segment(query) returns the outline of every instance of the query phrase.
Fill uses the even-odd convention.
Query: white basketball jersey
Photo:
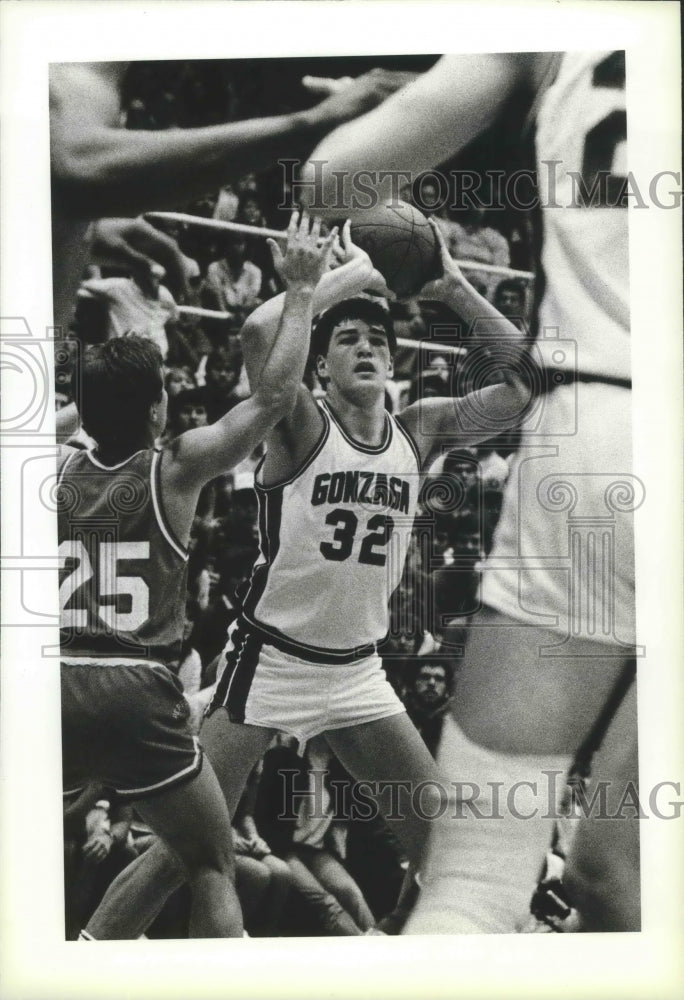
[[[537,281],[539,336],[537,344],[545,367],[564,368],[575,361],[542,335],[543,327],[558,328],[558,337],[576,341],[579,372],[626,379],[630,378],[626,136],[625,53],[621,51],[609,53],[564,53],[556,79],[540,99],[536,125],[536,154],[543,227],[540,266]]]
[[[631,490],[631,429],[630,356],[625,87],[625,52],[563,53],[554,82],[542,94],[536,108],[536,163],[539,179],[542,230],[536,281],[538,335],[535,346],[547,368],[573,368],[576,348],[578,378],[545,393],[539,413],[533,414],[512,463],[492,548],[481,579],[480,600],[515,620],[553,630],[564,637],[580,637],[616,647],[621,656],[634,640],[634,581],[633,526],[628,502],[622,511],[613,496],[616,485]]]
[[[259,507],[260,550],[244,605],[244,618],[265,635],[267,641],[302,658],[321,662],[344,663],[369,654],[388,631],[388,602],[401,577],[413,524],[420,487],[420,467],[416,447],[396,419],[386,412],[384,438],[380,447],[369,447],[353,440],[323,401],[324,430],[317,447],[304,466],[285,483],[269,487],[256,484]]]

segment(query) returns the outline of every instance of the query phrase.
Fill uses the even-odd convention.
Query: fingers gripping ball
[[[426,217],[411,205],[398,201],[380,205],[361,214],[356,222],[352,222],[351,233],[354,243],[367,252],[375,268],[383,275],[389,288],[399,296],[408,296],[420,290],[424,284],[440,275],[439,250],[434,233]]]

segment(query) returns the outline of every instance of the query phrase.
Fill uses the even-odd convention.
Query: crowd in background
[[[309,742],[302,757],[287,737],[279,736],[255,770],[233,822],[238,888],[249,934],[362,934],[392,912],[407,864],[390,827],[360,807],[353,818],[340,790],[351,783],[321,737]],[[156,341],[165,357],[168,416],[165,440],[218,419],[249,393],[238,335],[246,315],[281,289],[265,239],[166,221],[163,230],[176,239],[187,260],[186,292],[171,294],[161,268],[144,277],[121,270],[90,267],[82,283],[69,332],[57,346],[56,405],[70,402],[70,375],[79,346],[135,331]],[[403,580],[392,598],[390,635],[381,650],[386,672],[431,751],[435,752],[444,713],[458,692],[459,633],[477,607],[478,563],[490,549],[513,445],[511,436],[442,455],[427,477]],[[192,532],[181,677],[197,728],[216,675],[217,661],[257,554],[258,538],[254,471],[262,454],[259,448],[249,459],[202,490]],[[289,110],[301,99],[297,84],[304,71],[293,59],[287,71],[271,69],[279,85],[270,87],[267,62],[255,73],[250,63],[137,64],[125,95],[128,128],[180,128]],[[68,937],[75,937],[113,877],[152,842],[153,834],[105,788],[93,785],[65,805],[65,876]],[[450,343],[464,350],[459,318],[437,303],[417,297],[389,304],[398,338],[424,342],[420,348],[399,347],[385,405],[395,412],[417,398],[452,395],[464,356],[431,345]],[[449,212],[428,178],[402,190],[402,196],[436,217],[453,256],[501,266],[528,267],[525,234],[499,213]],[[284,173],[277,168],[263,175],[250,174],[181,211],[208,218],[284,229],[291,201]],[[518,279],[499,280],[484,272],[468,274],[478,289],[519,325],[529,317],[530,289]],[[147,935],[177,937],[187,933],[189,895],[181,889],[166,906]],[[323,75],[338,76],[362,71],[367,65],[337,67],[334,60],[320,60]],[[314,393],[324,392],[311,376]]]

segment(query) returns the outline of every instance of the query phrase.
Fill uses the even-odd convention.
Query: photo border
[[[37,432],[1,438],[3,471],[2,797],[0,801],[2,995],[5,1000],[147,997],[184,1000],[217,997],[481,997],[664,998],[682,995],[682,822],[644,821],[642,847],[643,930],[640,934],[501,936],[217,941],[98,942],[93,948],[61,940],[63,915],[59,691],[56,661],[40,656],[51,630],[34,628],[21,609],[41,591],[41,607],[57,613],[55,521],[29,502],[28,534],[16,533],[26,498],[19,494],[24,461],[55,452],[45,434],[53,433],[54,388],[47,384],[48,413]],[[78,2],[34,0],[0,5],[2,36],[2,292],[0,316],[25,318],[34,340],[45,342],[51,325],[51,308],[47,66],[52,61],[224,58],[453,52],[624,48],[627,52],[628,138],[630,168],[638,178],[667,168],[681,173],[679,3],[539,3],[287,2]],[[638,638],[647,648],[638,679],[641,784],[647,789],[664,780],[683,781],[681,609],[681,219],[680,212],[631,208],[630,215],[631,302],[633,337],[635,473],[646,483],[647,500],[636,513]],[[5,407],[16,389],[15,374],[3,371]],[[11,341],[11,329],[3,322],[2,336]]]

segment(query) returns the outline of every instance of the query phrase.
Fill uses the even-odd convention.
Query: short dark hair
[[[213,348],[207,356],[205,364],[205,371],[211,369],[228,367],[238,372],[241,368],[243,363],[242,347],[238,338],[235,341],[230,343],[221,345]]]
[[[343,319],[360,319],[369,324],[382,326],[386,334],[391,356],[395,354],[397,345],[391,316],[388,310],[377,302],[367,298],[358,297],[341,301],[332,306],[320,315],[315,323],[312,335],[310,352],[312,359],[326,355],[333,330]]]
[[[168,410],[168,416],[167,421],[169,426],[175,427],[181,412],[184,408],[189,406],[196,407],[202,406],[209,414],[210,403],[208,390],[206,386],[195,386],[191,388],[182,390],[173,397],[169,397]]]
[[[431,655],[427,654],[422,657],[416,657],[411,661],[407,674],[407,682],[412,688],[420,677],[421,672],[424,667],[443,669],[447,692],[451,695],[454,685],[454,670],[453,663],[450,659],[439,652]]]
[[[504,292],[512,292],[518,294],[525,302],[526,288],[524,283],[517,279],[503,279],[496,287],[494,294],[494,301],[501,294]]]
[[[124,453],[138,444],[148,418],[150,406],[161,399],[163,390],[162,355],[157,345],[150,340],[133,334],[88,347],[77,365],[73,382],[74,398],[86,432],[102,447]]]

